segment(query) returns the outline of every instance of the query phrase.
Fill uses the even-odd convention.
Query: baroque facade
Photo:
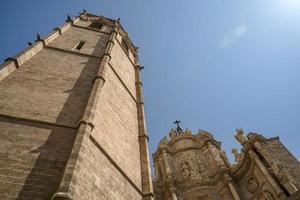
[[[213,135],[206,131],[201,130],[194,136],[190,130],[183,131],[178,125],[177,130],[171,129],[169,134],[169,138],[165,137],[160,141],[157,151],[153,154],[155,177],[153,181],[154,192],[156,200],[293,200],[300,199],[300,164],[296,158],[283,146],[278,137],[272,138],[266,138],[260,134],[249,132],[246,137],[242,129],[237,129],[235,137],[241,144],[242,148],[240,154],[236,148],[231,151],[235,157],[236,163],[232,164],[229,162],[225,152],[221,148],[221,143],[214,139]]]
[[[101,199],[106,200],[149,200],[153,199],[148,150],[148,137],[146,132],[140,73],[140,67],[137,55],[137,49],[133,44],[119,21],[91,14],[85,11],[73,18],[68,17],[65,23],[44,37],[38,34],[35,43],[29,43],[29,47],[15,56],[8,58],[4,64],[0,66],[0,199],[42,200],[97,200]]]

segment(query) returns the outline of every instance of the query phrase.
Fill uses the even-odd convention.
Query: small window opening
[[[89,26],[89,27],[99,29],[101,29],[103,25],[100,23],[96,21],[92,22]]]
[[[81,50],[81,49],[85,43],[86,42],[82,40],[76,45],[75,50]]]
[[[121,44],[125,50],[127,54],[129,53],[129,49],[127,44],[124,39],[122,39]]]

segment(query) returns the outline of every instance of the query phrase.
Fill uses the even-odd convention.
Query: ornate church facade
[[[271,200],[299,199],[300,170],[299,163],[276,138],[267,139],[257,133],[250,133],[245,137],[242,130],[238,130],[236,137],[243,146],[240,154],[234,149],[237,163],[232,166],[228,161],[225,154],[221,149],[221,143],[215,140],[209,132],[201,131],[194,136],[189,130],[184,131],[180,128],[170,131],[170,138],[164,138],[153,155],[155,176],[152,181],[150,166],[148,144],[140,72],[142,68],[139,63],[137,50],[119,21],[88,13],[84,11],[74,18],[68,17],[63,25],[55,28],[46,36],[37,34],[35,42],[29,42],[27,48],[14,56],[6,59],[0,67],[0,199],[11,200],[17,199],[24,200],[157,200],[240,200],[260,199]]]
[[[221,148],[221,143],[214,139],[213,135],[206,131],[200,130],[195,136],[188,130],[184,131],[178,126],[177,130],[171,129],[168,137],[163,138],[160,142],[157,150],[153,155],[155,176],[153,182],[156,200],[293,200],[300,199],[300,166],[299,162],[284,146],[280,141],[278,137],[272,138],[266,138],[259,134],[250,132],[245,136],[242,129],[237,129],[235,137],[242,146],[240,154],[237,149],[232,149],[236,163],[232,164],[229,162],[225,152]]]

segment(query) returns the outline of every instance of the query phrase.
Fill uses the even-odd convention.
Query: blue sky
[[[144,92],[148,132],[150,136],[150,149],[151,153],[155,150],[160,139],[167,135],[170,128],[174,126],[172,122],[176,119],[181,119],[183,128],[190,128],[194,133],[199,129],[203,129],[213,133],[216,139],[223,142],[223,146],[229,156],[232,147],[239,147],[238,143],[234,140],[233,136],[235,128],[243,128],[247,132],[251,131],[260,133],[268,137],[279,136],[281,141],[300,159],[300,142],[300,104],[300,0],[253,0],[249,1],[233,0],[224,1],[218,0],[201,1],[197,0],[182,1],[176,0],[154,0],[150,1],[134,0],[123,1],[67,0],[36,1],[32,0],[21,1],[11,0],[1,2],[0,10],[2,22],[0,32],[0,60],[15,54],[26,46],[27,42],[35,40],[35,33],[40,32],[43,36],[55,27],[63,23],[68,13],[73,16],[83,9],[93,13],[113,18],[121,18],[121,22],[129,33],[136,46],[139,46],[141,64],[145,67],[143,74]]]

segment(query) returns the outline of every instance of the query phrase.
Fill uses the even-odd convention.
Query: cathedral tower
[[[165,137],[160,141],[157,151],[153,154],[155,177],[153,181],[154,185],[154,191],[156,200],[300,200],[300,162],[280,143],[279,138],[266,138],[259,134],[255,133],[250,133],[245,136],[242,129],[237,129],[236,138],[243,147],[240,154],[237,149],[233,149],[236,161],[233,165],[227,159],[226,154],[221,148],[221,143],[215,140],[212,134],[205,131],[201,130],[194,136],[189,130],[183,131],[179,125],[177,130],[170,129],[169,138]]]
[[[140,73],[140,68],[137,55],[137,49],[133,44],[118,20],[114,20],[84,12],[74,18],[68,17],[63,25],[54,29],[51,33],[44,37],[37,35],[36,41],[23,51],[13,57],[8,58],[0,68],[0,199],[51,199],[59,200],[63,199],[86,200],[100,199],[149,200],[153,198],[148,151],[148,137],[146,132]]]

